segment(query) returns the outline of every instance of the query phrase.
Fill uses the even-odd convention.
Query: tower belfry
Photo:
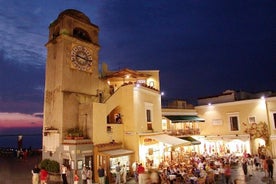
[[[47,51],[46,72],[45,88],[43,138],[43,158],[51,158],[70,165],[71,160],[88,160],[91,165],[92,153],[92,143],[87,130],[92,130],[92,118],[91,104],[98,99],[99,80],[98,63],[98,54],[100,47],[98,43],[98,39],[99,27],[91,23],[89,18],[81,12],[73,9],[67,9],[59,14],[57,18],[49,27],[49,38],[46,44]],[[74,139],[70,140],[69,136],[80,137],[78,140]]]

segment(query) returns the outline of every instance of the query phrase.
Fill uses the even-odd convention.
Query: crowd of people
[[[236,158],[231,155],[222,157],[217,155],[207,156],[209,155],[200,155],[195,153],[195,154],[190,156],[189,159],[183,160],[177,162],[171,161],[165,161],[161,163],[158,170],[159,170],[161,182],[162,184],[173,183],[198,183],[196,184],[214,183],[219,177],[223,177],[226,183],[229,183],[231,175],[231,171],[230,166],[236,162]]]
[[[82,170],[79,173],[78,170],[72,170],[68,169],[68,167],[63,164],[62,164],[60,168],[60,173],[62,184],[71,184],[72,182],[75,184],[92,184],[92,171],[90,167],[86,167],[84,166]],[[33,169],[31,170],[32,176],[32,184],[47,184],[50,178],[49,179],[49,174],[47,170],[43,167],[39,168],[38,165],[35,165]],[[98,171],[99,176],[101,181],[100,184],[105,184],[104,178],[105,172],[103,168],[101,166]]]
[[[136,182],[140,184],[152,184],[156,183],[167,184],[180,184],[184,183],[191,184],[207,184],[216,183],[217,180],[224,181],[222,182],[228,184],[233,182],[233,178],[231,178],[232,172],[232,168],[241,165],[245,176],[249,177],[253,175],[253,170],[260,171],[264,172],[264,177],[267,177],[273,179],[273,167],[274,163],[270,156],[258,155],[250,155],[245,152],[243,155],[238,157],[230,154],[223,156],[219,156],[218,154],[210,155],[199,154],[195,153],[184,160],[180,160],[176,161],[167,159],[160,163],[158,169],[147,168],[143,168],[142,164],[135,162],[132,166],[133,171]]]
[[[242,166],[243,174],[249,177],[253,175],[253,171],[260,171],[264,173],[264,177],[271,179],[273,179],[273,171],[274,161],[270,156],[258,155],[251,155],[245,152],[242,156],[238,157],[230,154],[224,156],[220,156],[217,154],[211,155],[207,155],[194,153],[184,160],[171,160],[168,158],[161,162],[158,168],[144,167],[142,163],[134,162],[132,166],[133,175],[136,182],[140,184],[180,184],[184,183],[191,184],[210,184],[215,183],[219,179],[227,184],[231,183],[234,180],[230,177],[232,173],[231,168],[240,164]],[[82,171],[75,170],[73,177],[74,184],[92,184],[92,170],[88,167],[83,167]],[[115,184],[127,184],[127,168],[125,164],[121,165],[119,161],[115,168]],[[47,182],[48,174],[46,170],[35,165],[36,166],[32,169],[33,179],[33,184],[44,184]],[[100,165],[96,174],[98,174],[100,184],[106,184],[106,174],[104,168]],[[69,171],[65,165],[61,165],[61,176],[63,184],[72,183],[67,180]]]
[[[38,165],[35,165],[31,172],[33,176],[32,177],[32,184],[47,184],[48,176],[48,172],[44,167],[40,168],[39,169]]]
[[[22,159],[26,160],[28,156],[33,156],[41,154],[41,151],[39,150],[33,150],[30,146],[27,150],[27,148],[21,149],[23,148],[18,149],[20,148],[2,148],[1,146],[0,151],[0,157],[9,158],[13,157],[14,158]]]

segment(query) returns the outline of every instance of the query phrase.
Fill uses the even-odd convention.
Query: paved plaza
[[[41,159],[41,156],[40,156],[34,155],[36,156],[31,156],[26,159],[27,160],[22,159],[18,159],[11,157],[0,157],[0,184],[31,184],[31,179],[32,177],[31,170],[35,164],[39,163]],[[251,184],[276,183],[276,170],[274,167],[274,180],[270,180],[266,177],[264,177],[264,172],[260,171],[253,170],[253,175],[251,176],[244,176],[241,166],[237,166],[234,168],[232,168],[232,182],[236,181],[237,184]],[[221,177],[216,182],[216,184],[222,184],[224,183]],[[135,182],[134,180],[130,180],[127,184],[134,184]],[[274,161],[276,165],[276,160],[274,160]],[[51,184],[50,182],[47,184]]]

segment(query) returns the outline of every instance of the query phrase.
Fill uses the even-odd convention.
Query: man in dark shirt
[[[98,169],[99,183],[101,184],[105,184],[105,172],[104,168],[100,165]]]
[[[268,168],[268,176],[271,178],[273,178],[273,167],[274,161],[271,159],[270,155],[266,161]]]

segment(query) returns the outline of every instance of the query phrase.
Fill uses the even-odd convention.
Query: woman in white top
[[[124,164],[121,171],[122,172],[122,176],[123,184],[126,184],[127,176],[127,172],[126,165]]]
[[[82,180],[82,184],[87,184],[87,170],[85,166],[84,166],[81,173]]]
[[[92,172],[91,168],[88,168],[87,173],[87,184],[92,184]]]
[[[61,167],[62,176],[63,184],[68,184],[67,179],[67,168],[63,163]]]

